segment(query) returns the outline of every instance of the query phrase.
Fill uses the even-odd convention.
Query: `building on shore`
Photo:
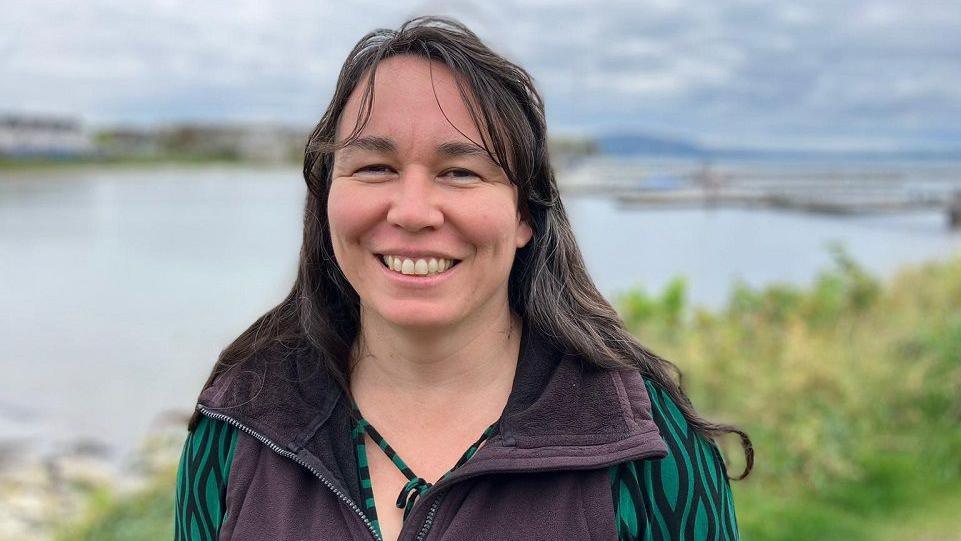
[[[25,114],[0,114],[0,157],[21,158],[70,158],[88,155],[94,151],[94,146],[89,135],[79,119],[73,117]]]
[[[283,162],[302,158],[309,129],[303,129],[271,124],[238,124],[209,125],[195,124],[170,125],[158,130],[157,136],[161,146],[166,152],[177,155],[191,155],[252,161]]]
[[[103,156],[111,158],[136,157],[168,157],[237,160],[260,162],[292,162],[302,158],[309,128],[266,123],[224,124],[177,123],[145,128],[133,127],[117,127],[101,130],[97,135],[98,149]]]

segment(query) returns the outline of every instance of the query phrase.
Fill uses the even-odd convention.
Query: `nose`
[[[425,228],[437,228],[443,223],[444,219],[443,213],[437,204],[437,188],[432,177],[428,174],[417,171],[405,171],[395,186],[387,216],[387,221],[408,231],[415,232]]]

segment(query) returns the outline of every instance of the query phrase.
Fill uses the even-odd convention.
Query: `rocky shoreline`
[[[175,475],[175,469],[186,435],[186,424],[190,412],[166,412],[157,416],[150,426],[146,436],[135,451],[118,459],[113,449],[97,440],[81,439],[51,444],[38,442],[36,438],[20,437],[0,440],[0,539],[11,541],[40,541],[52,539],[64,526],[81,520],[89,513],[91,502],[103,494],[123,495],[137,493],[160,476]]]

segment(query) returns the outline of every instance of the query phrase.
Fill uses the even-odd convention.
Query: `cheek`
[[[471,241],[482,250],[492,252],[497,257],[508,251],[511,255],[516,248],[517,222],[516,214],[511,207],[503,204],[489,206],[478,205],[473,208],[486,209],[481,211],[472,213],[466,217],[469,221],[469,227],[465,228],[470,231]]]
[[[341,196],[339,192],[341,192],[332,186],[328,197],[327,212],[327,218],[333,243],[336,247],[338,237],[341,235],[341,231],[345,228],[349,229],[349,225],[352,219],[349,205],[346,204],[347,199]]]
[[[371,198],[358,194],[356,189],[333,182],[328,198],[327,214],[332,243],[336,252],[345,245],[356,244],[377,220],[377,211]]]

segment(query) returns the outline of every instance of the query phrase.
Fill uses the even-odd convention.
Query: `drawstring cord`
[[[416,500],[420,495],[428,490],[432,485],[420,477],[415,477],[407,482],[401,491],[396,502],[396,507],[404,509],[404,519],[406,520]]]

